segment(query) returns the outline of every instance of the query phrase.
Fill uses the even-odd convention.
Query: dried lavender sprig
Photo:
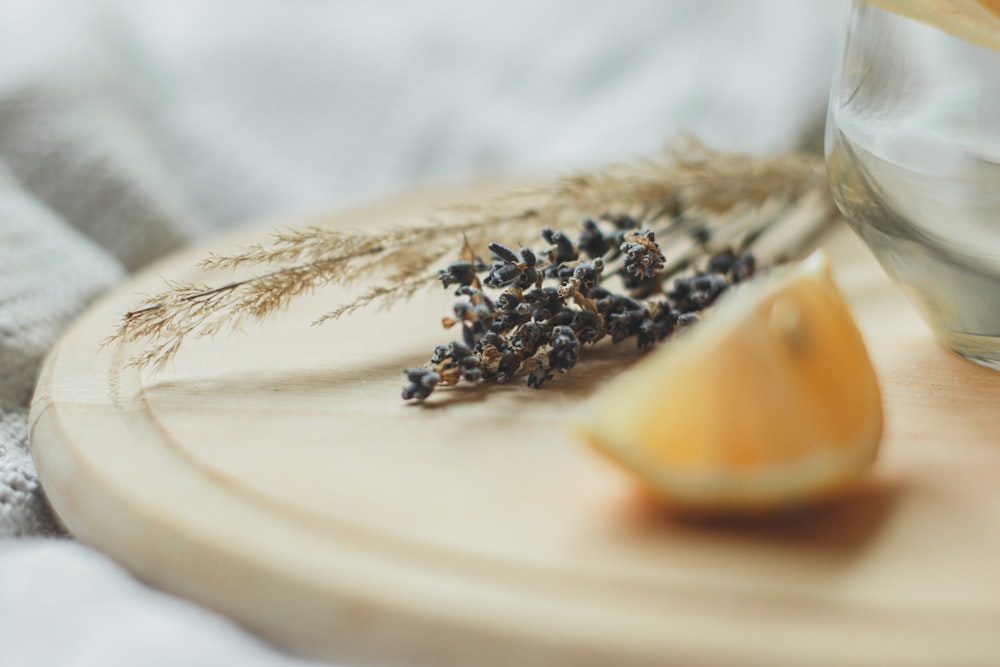
[[[462,324],[464,355],[460,361],[452,355],[435,355],[428,364],[435,374],[450,374],[454,385],[461,377],[451,370],[458,364],[469,364],[468,354],[477,357],[476,373],[466,381],[508,382],[516,375],[526,375],[528,387],[540,388],[556,375],[575,368],[582,347],[609,336],[615,344],[632,338],[641,349],[652,347],[700,320],[702,315],[730,286],[749,278],[758,270],[758,259],[751,250],[782,231],[779,253],[767,249],[765,266],[800,257],[812,249],[837,218],[835,212],[807,202],[795,202],[714,221],[686,216],[678,205],[661,227],[677,257],[669,264],[653,230],[636,228],[639,223],[630,217],[605,220],[604,227],[592,218],[585,218],[575,243],[566,233],[544,227],[542,236],[551,246],[541,253],[525,246],[516,251],[493,241],[489,246],[496,260],[491,266],[481,261],[462,261],[439,271],[443,287],[461,283],[458,294],[472,295],[478,306],[466,309],[461,301],[456,306],[457,319],[448,318],[449,325]],[[426,399],[434,388],[418,391],[412,380],[403,391],[404,398]],[[622,279],[623,292],[617,294],[606,287],[615,278]],[[480,288],[507,288],[493,300]],[[518,280],[530,264],[533,283]],[[618,258],[619,267],[605,272],[606,263]],[[478,275],[488,270],[487,280],[480,281]],[[545,281],[558,282],[559,287],[545,286]],[[537,257],[548,260],[539,265]]]

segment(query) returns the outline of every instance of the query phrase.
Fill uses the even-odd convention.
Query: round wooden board
[[[141,294],[160,291],[163,278],[199,280],[193,265],[208,252],[204,247],[174,255],[96,305],[70,329],[44,366],[31,414],[32,447],[45,491],[68,529],[157,586],[216,608],[292,651],[370,665],[768,665],[998,665],[1000,655],[1000,376],[944,352],[852,235],[843,231],[829,242],[835,271],[859,318],[883,385],[887,423],[882,453],[869,483],[855,496],[820,512],[759,524],[701,524],[674,520],[643,503],[627,480],[575,442],[564,425],[583,397],[637,356],[605,344],[587,352],[579,368],[539,391],[517,386],[441,389],[423,406],[401,401],[402,369],[423,364],[435,345],[450,339],[438,323],[455,299],[446,291],[432,291],[387,313],[362,311],[344,321],[311,328],[310,321],[344,299],[335,289],[296,302],[289,312],[239,335],[189,341],[171,366],[158,374],[124,367],[135,349],[97,348]],[[324,219],[322,224],[363,227],[420,217],[437,203],[467,201],[471,191],[451,191],[436,198],[420,195]],[[211,243],[217,251],[268,237],[270,226]]]

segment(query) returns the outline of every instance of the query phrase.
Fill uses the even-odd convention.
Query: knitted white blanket
[[[468,3],[459,0],[306,2],[279,0],[0,0],[0,538],[0,649],[4,665],[280,665],[296,661],[266,647],[223,619],[135,583],[113,563],[68,539],[40,539],[60,532],[43,499],[28,451],[27,412],[39,363],[62,330],[90,301],[151,260],[191,240],[252,219],[328,209],[405,186],[499,172],[542,174],[650,153],[682,130],[716,147],[760,152],[789,149],[821,124],[840,28],[843,0],[512,0]]]

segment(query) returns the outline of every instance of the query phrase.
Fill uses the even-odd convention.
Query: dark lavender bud
[[[493,242],[488,245],[488,248],[493,255],[504,262],[515,263],[520,261],[516,253],[509,248],[499,243]]]

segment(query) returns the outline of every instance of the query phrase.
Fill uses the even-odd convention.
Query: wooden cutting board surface
[[[97,349],[142,294],[161,291],[164,279],[198,280],[194,265],[210,248],[186,250],[155,266],[97,304],[70,329],[46,362],[31,414],[31,440],[44,490],[71,533],[115,557],[145,581],[222,611],[290,650],[367,665],[806,665],[999,665],[1000,657],[1000,375],[944,352],[860,244],[845,229],[828,243],[838,281],[848,294],[869,345],[883,387],[887,426],[880,458],[863,492],[825,511],[762,524],[697,524],[670,519],[640,501],[629,482],[576,443],[563,426],[568,415],[594,388],[637,357],[607,344],[587,351],[579,368],[537,392],[522,386],[441,389],[423,407],[401,401],[402,368],[420,366],[449,335],[438,323],[454,302],[450,292],[434,290],[387,313],[362,311],[347,320],[311,328],[310,321],[345,299],[340,290],[326,290],[293,304],[288,312],[238,335],[189,341],[171,366],[157,374],[123,367],[135,349]],[[471,190],[396,200],[320,220],[324,224],[364,228],[423,216],[437,203],[467,201]],[[273,224],[210,243],[216,251],[267,238]]]

